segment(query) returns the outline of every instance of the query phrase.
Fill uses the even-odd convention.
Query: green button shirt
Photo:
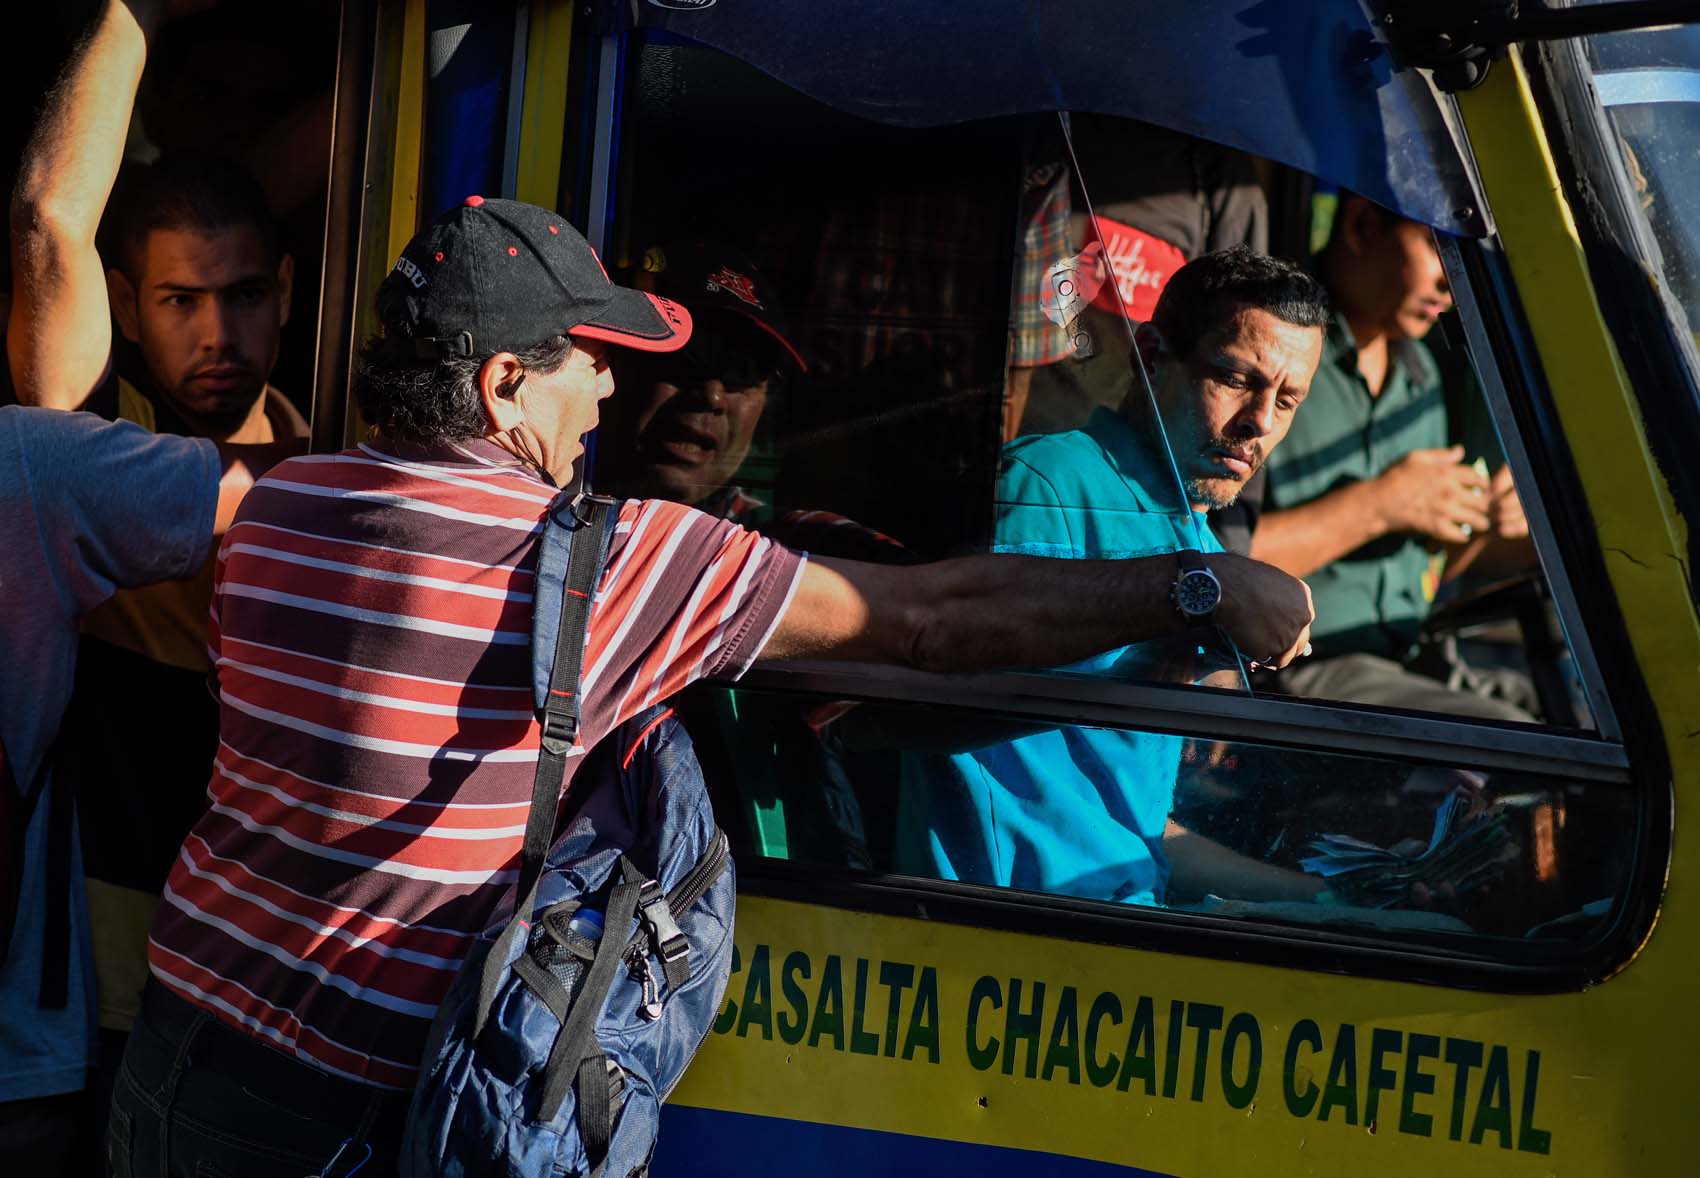
[[[1337,313],[1328,331],[1318,372],[1285,440],[1269,455],[1266,511],[1299,506],[1350,483],[1374,478],[1411,451],[1447,445],[1447,414],[1439,370],[1426,347],[1416,340],[1392,344],[1389,372],[1380,395],[1374,397],[1358,367],[1355,342],[1344,318]],[[1424,541],[1405,535],[1389,535],[1372,542],[1308,576],[1317,615],[1311,636],[1319,656],[1356,651],[1402,660],[1417,637],[1430,606],[1424,583],[1431,559]]]

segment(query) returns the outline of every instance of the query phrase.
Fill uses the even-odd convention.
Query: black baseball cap
[[[655,291],[699,316],[712,313],[728,313],[748,321],[778,344],[779,356],[802,374],[808,371],[801,352],[790,340],[783,314],[770,283],[747,256],[729,245],[705,241],[674,242],[645,252],[643,268],[655,275]]]
[[[531,204],[474,195],[435,219],[412,238],[377,292],[377,309],[387,335],[413,340],[414,353],[425,359],[483,356],[529,348],[559,335],[600,340],[638,350],[664,352],[681,348],[691,336],[691,313],[668,299],[613,284],[590,244],[558,214]]]

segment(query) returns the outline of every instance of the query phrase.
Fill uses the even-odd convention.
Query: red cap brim
[[[692,318],[688,310],[678,303],[648,293],[621,287],[604,313],[596,319],[568,328],[566,333],[572,337],[600,340],[619,346],[651,352],[670,352],[683,347],[689,340],[692,330]]]

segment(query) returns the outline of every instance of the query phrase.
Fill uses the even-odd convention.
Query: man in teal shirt
[[[1238,248],[1202,256],[1176,272],[1136,339],[1156,396],[1161,433],[1137,379],[1117,413],[1100,408],[1082,430],[1019,439],[1008,446],[996,512],[995,547],[1000,552],[1080,559],[1110,559],[1175,552],[1221,553],[1202,511],[1228,504],[1285,434],[1317,368],[1327,301],[1317,281],[1291,265]],[[938,878],[1138,904],[1161,903],[1171,872],[1198,866],[1187,850],[1203,843],[1169,823],[1181,738],[1149,733],[1066,727],[1000,740],[942,757],[907,759],[900,805],[899,867]],[[1111,652],[1064,669],[1066,673],[1129,679],[1162,678],[1176,644],[1144,644]],[[1216,889],[1249,898],[1303,898],[1317,890],[1314,882],[1242,859]],[[1228,853],[1213,847],[1213,870],[1219,873]],[[1246,651],[1251,661],[1269,653]]]
[[[1251,540],[1251,555],[1309,580],[1316,605],[1315,660],[1280,675],[1282,688],[1298,694],[1499,719],[1530,720],[1528,713],[1513,703],[1454,688],[1407,668],[1444,565],[1453,574],[1491,548],[1526,545],[1527,527],[1506,469],[1491,478],[1466,463],[1463,448],[1448,445],[1449,427],[1442,376],[1422,339],[1451,301],[1430,229],[1387,212],[1354,194],[1345,194],[1318,269],[1335,308],[1305,411],[1268,464],[1265,505]]]

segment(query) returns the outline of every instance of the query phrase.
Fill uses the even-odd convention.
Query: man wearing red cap
[[[587,243],[555,213],[513,202],[470,198],[413,239],[377,295],[383,333],[367,345],[354,391],[375,435],[355,450],[288,461],[255,487],[221,549],[210,639],[223,726],[205,814],[174,863],[150,945],[151,980],[115,1093],[111,1144],[133,1171],[300,1175],[371,1158],[370,1173],[393,1166],[407,1098],[435,1008],[472,943],[496,918],[521,847],[540,735],[531,705],[530,622],[541,523],[613,388],[608,349],[672,351],[690,338],[691,316],[669,300],[612,285]],[[630,500],[619,513],[591,610],[581,686],[580,742],[567,764],[567,789],[585,750],[623,721],[701,677],[736,678],[757,658],[838,657],[944,670],[1057,665],[1185,627],[1171,594],[1182,572],[1174,554],[1114,562],[985,555],[904,568],[811,557],[679,503]],[[1216,621],[1254,658],[1283,665],[1304,645],[1312,614],[1303,584],[1249,559],[1215,557]]]

